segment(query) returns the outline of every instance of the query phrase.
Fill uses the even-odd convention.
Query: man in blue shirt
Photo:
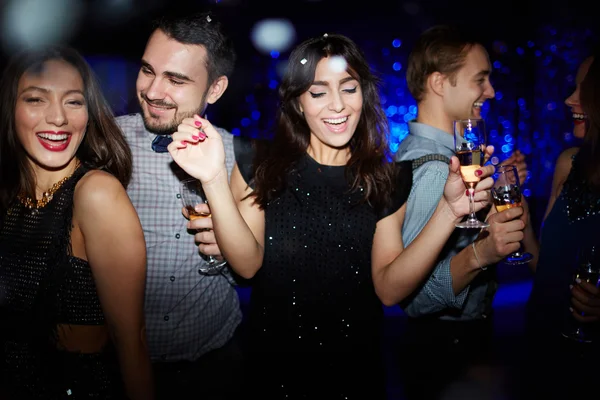
[[[481,231],[457,228],[447,243],[431,275],[415,293],[401,305],[408,316],[403,363],[406,367],[405,382],[406,396],[410,399],[436,399],[448,384],[464,375],[471,366],[489,364],[490,341],[492,337],[491,304],[497,287],[493,265],[517,249],[523,237],[523,228],[528,217],[521,207],[511,209],[498,213],[492,208],[488,220],[490,227]],[[396,155],[396,160],[414,160],[428,155],[420,166],[413,165],[413,182],[402,231],[405,247],[412,242],[431,217],[442,194],[448,173],[448,160],[454,153],[453,120],[481,117],[481,108],[486,100],[494,98],[495,93],[490,81],[491,66],[488,54],[482,45],[456,29],[445,26],[436,26],[424,32],[417,41],[408,59],[407,85],[418,106],[418,117],[409,123],[409,134],[402,142]],[[521,153],[515,153],[503,163],[517,164],[522,173],[526,175],[526,166]]]

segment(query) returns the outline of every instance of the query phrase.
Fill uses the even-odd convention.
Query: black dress
[[[57,324],[88,325],[104,325],[105,321],[89,263],[70,254],[70,239],[75,185],[88,170],[82,166],[64,183],[45,207],[29,210],[16,199],[0,222],[0,395],[5,394],[10,400],[47,399],[112,399],[121,398],[122,389],[115,352],[109,347],[98,353],[78,353],[59,350],[56,342]]]
[[[361,202],[362,192],[348,193],[349,186],[345,178],[345,166],[322,166],[306,155],[288,177],[286,190],[265,208],[265,252],[263,265],[253,279],[247,326],[247,345],[255,394],[265,399],[385,399],[385,376],[380,345],[382,333],[383,307],[374,290],[371,274],[371,250],[377,221],[398,210],[408,196],[412,178],[410,168],[400,166],[399,182],[391,208],[378,212],[367,203]],[[248,183],[250,163],[237,161]]]

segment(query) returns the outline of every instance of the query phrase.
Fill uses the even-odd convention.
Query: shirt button
[[[178,239],[180,238],[180,234],[178,233],[174,236]]]
[[[171,282],[175,281],[175,276],[172,276],[169,278]]]
[[[164,321],[168,321],[169,320],[169,316],[167,315],[164,316]]]
[[[181,198],[181,194],[177,194],[176,196],[179,200]]]

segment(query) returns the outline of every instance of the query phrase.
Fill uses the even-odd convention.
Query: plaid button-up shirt
[[[133,175],[127,191],[138,214],[143,228],[147,250],[147,272],[145,302],[145,311],[148,343],[152,361],[170,361],[195,360],[209,351],[221,347],[231,338],[242,318],[235,283],[228,272],[210,277],[199,273],[199,268],[204,262],[200,255],[192,233],[186,229],[187,221],[182,214],[182,204],[179,189],[179,181],[188,175],[174,163],[169,153],[157,153],[152,150],[151,143],[156,136],[145,129],[141,114],[118,116],[117,121],[125,135],[133,154]],[[233,136],[224,129],[216,128],[223,138],[229,175],[234,163]]]

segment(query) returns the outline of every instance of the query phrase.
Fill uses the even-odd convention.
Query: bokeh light
[[[274,51],[278,53],[278,54],[289,50],[296,38],[296,32],[293,24],[288,19],[282,18],[277,18],[273,19],[264,19],[256,23],[252,29],[251,36],[252,42],[256,49],[265,54],[270,54]]]
[[[82,2],[75,0],[9,0],[2,16],[2,46],[10,52],[26,47],[37,47],[59,42],[67,41],[78,28],[83,9]]]

